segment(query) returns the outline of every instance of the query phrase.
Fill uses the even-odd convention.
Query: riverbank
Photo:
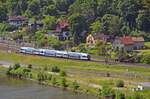
[[[132,90],[130,89],[137,87],[137,85],[138,85],[144,82],[150,82],[149,76],[150,78],[150,72],[149,74],[150,69],[149,68],[141,67],[137,67],[133,66],[133,67],[117,65],[111,65],[101,64],[93,62],[81,61],[75,60],[71,60],[55,58],[40,57],[38,56],[26,55],[11,53],[0,52],[0,60],[3,61],[7,61],[13,63],[18,63],[25,64],[26,66],[31,63],[34,69],[39,71],[42,70],[46,71],[50,73],[51,69],[51,68],[56,66],[67,73],[67,77],[64,78],[68,81],[66,82],[72,82],[76,81],[85,91],[84,92],[88,91],[88,94],[92,94],[97,95],[98,91],[98,89],[102,86],[107,85],[116,90],[116,89],[124,93],[132,93]],[[123,80],[124,84],[124,87],[120,88],[117,88],[116,86],[116,82],[119,80]],[[145,95],[143,96],[149,96],[149,93],[147,92],[139,92]],[[60,81],[58,78],[58,82]]]
[[[41,85],[38,84],[33,81],[25,80],[21,80],[12,78],[0,73],[0,99],[97,99],[99,98],[90,95],[82,94],[76,94],[70,91],[64,91],[59,88],[49,86]]]

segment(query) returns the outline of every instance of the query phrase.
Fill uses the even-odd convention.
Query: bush
[[[60,82],[61,86],[64,88],[66,88],[68,86],[66,82],[67,82],[65,78],[62,78]]]
[[[64,77],[67,76],[66,72],[65,71],[61,71],[60,74],[60,76]]]
[[[56,66],[51,68],[53,69],[50,71],[55,72],[57,73],[60,72],[60,69]]]
[[[54,77],[52,77],[52,82],[51,80],[52,84],[53,85],[55,86],[57,83],[56,78]]]
[[[98,91],[98,95],[104,97],[108,97],[106,96],[110,97],[114,97],[115,95],[114,90],[111,88],[107,86],[103,86],[101,90],[100,88]]]
[[[15,65],[14,63],[13,69],[15,70],[21,67],[22,66],[18,63],[16,63]]]
[[[123,80],[120,80],[116,81],[116,87],[124,87],[124,81]]]
[[[78,90],[80,86],[75,80],[72,84],[72,87],[74,91]]]
[[[135,93],[132,97],[132,99],[144,99],[146,98],[142,95],[138,93]]]
[[[10,71],[13,69],[10,65],[8,69],[6,72],[7,75],[10,75]]]
[[[116,99],[125,99],[125,94],[118,92],[116,94]]]
[[[32,64],[29,64],[27,67],[27,68],[32,69]]]

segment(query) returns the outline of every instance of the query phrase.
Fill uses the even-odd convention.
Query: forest
[[[149,36],[150,30],[150,1],[148,0],[0,0],[0,22],[4,24],[7,20],[9,15],[10,16],[19,16],[17,15],[25,16],[28,18],[32,18],[36,20],[47,20],[50,22],[46,24],[47,21],[45,21],[45,27],[52,28],[53,24],[58,20],[62,18],[67,18],[65,19],[69,20],[71,32],[76,43],[79,44],[83,42],[85,42],[86,35],[89,33],[101,32],[106,34],[110,34],[119,36],[126,35],[144,35],[146,39],[150,40],[150,34]],[[84,31],[88,31],[83,36],[82,32]]]

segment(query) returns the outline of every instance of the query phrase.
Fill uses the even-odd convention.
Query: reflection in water
[[[30,81],[22,80],[18,80],[6,77],[6,76],[0,74],[0,99],[97,99],[96,97],[83,95],[75,94],[71,92],[62,91],[61,89],[57,88],[42,86],[34,83]]]

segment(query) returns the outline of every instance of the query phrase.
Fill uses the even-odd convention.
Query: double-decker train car
[[[21,53],[30,54],[44,56],[51,57],[66,58],[70,59],[85,60],[90,60],[90,55],[86,53],[73,52],[63,51],[54,50],[42,49],[37,49],[30,47],[21,47],[20,50]]]

